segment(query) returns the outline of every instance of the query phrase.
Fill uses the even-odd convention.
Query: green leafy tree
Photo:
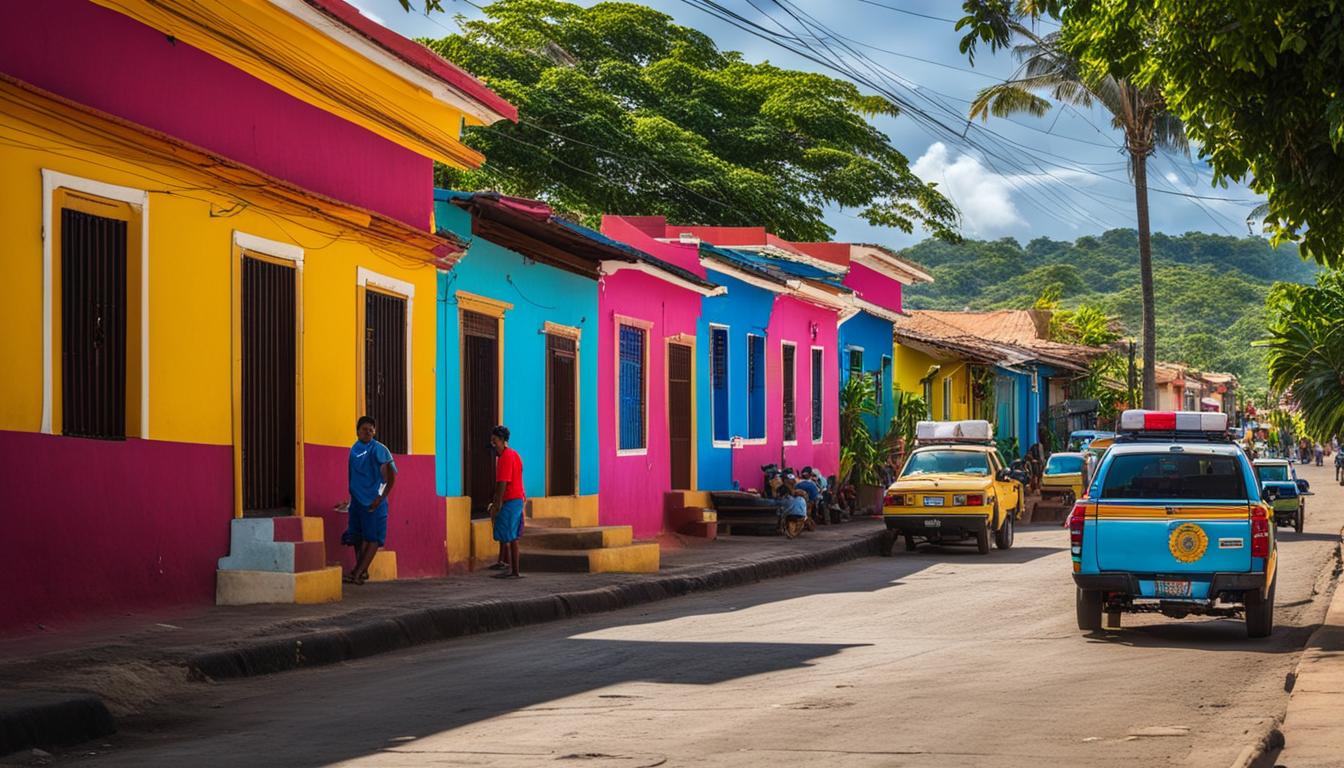
[[[836,78],[745,61],[738,52],[722,51],[702,32],[675,24],[669,16],[638,4],[605,1],[587,8],[557,0],[498,0],[485,7],[483,20],[458,20],[462,32],[427,44],[477,76],[519,107],[520,121],[467,129],[463,140],[489,158],[476,172],[437,168],[436,182],[457,188],[489,188],[545,200],[591,223],[602,213],[663,215],[674,221],[712,225],[764,225],[787,239],[826,240],[834,233],[822,218],[825,206],[853,207],[868,223],[910,231],[917,225],[940,237],[956,240],[956,210],[948,200],[909,170],[908,161],[868,119],[899,114],[896,105]]]
[[[851,482],[855,484],[872,485],[877,482],[879,465],[884,459],[882,446],[874,439],[867,426],[866,418],[877,413],[876,401],[871,383],[865,376],[849,376],[840,391],[840,472],[836,475],[839,483]]]
[[[1268,300],[1270,318],[1267,360],[1270,384],[1277,392],[1289,392],[1299,406],[1306,432],[1319,438],[1344,433],[1344,273],[1328,272],[1320,275],[1315,286],[1285,284],[1275,285]]]
[[[1155,371],[1157,343],[1147,182],[1147,158],[1159,149],[1187,152],[1187,142],[1181,121],[1168,111],[1161,91],[1157,87],[1140,85],[1124,77],[1089,68],[1065,48],[1060,32],[1039,35],[1029,23],[1045,11],[1054,10],[1058,4],[1022,0],[1014,5],[1002,0],[965,0],[966,17],[958,23],[958,28],[971,28],[962,44],[962,50],[973,55],[975,40],[984,40],[995,48],[1011,45],[1021,64],[1015,74],[1005,82],[980,90],[970,107],[970,116],[987,120],[990,115],[1005,117],[1020,113],[1043,116],[1055,106],[1053,102],[1037,94],[1046,93],[1056,102],[1087,108],[1098,105],[1112,116],[1112,125],[1123,134],[1136,201],[1143,346],[1143,402],[1156,403]]]

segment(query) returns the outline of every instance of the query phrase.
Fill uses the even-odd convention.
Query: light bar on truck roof
[[[1124,411],[1121,415],[1119,423],[1120,430],[1137,432],[1158,431],[1211,432],[1226,433],[1229,416],[1225,413],[1186,411],[1156,411],[1133,409]]]
[[[993,434],[992,424],[985,420],[962,420],[958,421],[921,421],[916,424],[916,439],[921,442],[934,441],[955,441],[980,442],[992,440]]]

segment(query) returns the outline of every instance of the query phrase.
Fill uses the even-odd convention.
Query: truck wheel
[[[1305,512],[1304,505],[1300,505],[1296,513],[1294,521],[1294,531],[1299,534],[1303,532]]]
[[[1247,592],[1245,596],[1246,628],[1248,637],[1253,638],[1269,637],[1273,630],[1274,601],[1276,581],[1271,583],[1263,598],[1258,590]]]
[[[995,543],[998,549],[1002,550],[1006,550],[1012,547],[1014,536],[1014,516],[1010,513],[1002,522],[995,536]]]
[[[990,553],[990,533],[988,527],[977,530],[976,537],[977,547],[979,554],[984,555]]]
[[[906,552],[915,552],[917,547],[915,537],[909,533],[904,536],[904,544]]]
[[[1101,591],[1076,588],[1076,612],[1078,629],[1085,631],[1100,631],[1102,624],[1102,617],[1104,605],[1104,595]]]

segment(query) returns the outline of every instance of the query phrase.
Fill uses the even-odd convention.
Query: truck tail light
[[[1076,503],[1071,512],[1068,521],[1071,545],[1071,553],[1074,572],[1079,572],[1081,568],[1081,557],[1084,535],[1084,527],[1086,512],[1086,505],[1082,503]]]
[[[894,493],[889,491],[884,495],[883,505],[887,507],[894,506],[903,506],[904,498],[903,494]]]
[[[984,503],[984,497],[980,494],[971,494],[966,496],[966,502],[967,506],[982,506]]]
[[[1252,508],[1250,521],[1251,525],[1251,556],[1259,558],[1268,558],[1270,550],[1270,525],[1267,512],[1263,506],[1258,505]]]

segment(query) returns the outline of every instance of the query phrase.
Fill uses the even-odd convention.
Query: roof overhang
[[[727,292],[726,287],[693,282],[643,261],[605,260],[601,262],[602,274],[612,274],[622,271],[633,271],[642,273],[684,289],[692,291],[702,296],[707,297],[723,295]]]
[[[756,253],[773,258],[800,263],[834,275],[841,275],[846,272],[847,268],[806,254],[794,249],[788,249],[772,244],[746,246],[732,245],[732,249]]]
[[[932,275],[908,262],[898,259],[885,250],[867,244],[851,244],[851,260],[907,285],[924,282],[931,283],[935,281]]]
[[[788,284],[775,282],[748,270],[740,268],[727,261],[708,257],[701,257],[700,263],[703,268],[715,270],[747,284],[774,293],[783,293],[789,291]]]

